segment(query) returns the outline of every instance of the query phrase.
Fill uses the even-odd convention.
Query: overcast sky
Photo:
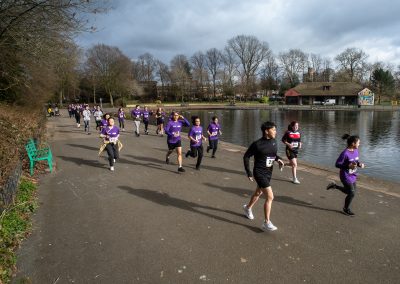
[[[183,54],[189,57],[198,51],[205,51],[211,48],[223,49],[229,39],[240,34],[256,36],[260,40],[268,43],[274,54],[294,48],[299,48],[305,52],[332,58],[348,47],[362,48],[369,56],[368,62],[382,61],[396,66],[400,64],[400,0],[326,0],[201,0],[117,0],[112,2],[114,8],[106,14],[96,16],[93,22],[99,32],[82,34],[77,40],[78,44],[85,49],[99,43],[119,47],[129,58],[136,58],[147,51],[168,64],[174,55]]]

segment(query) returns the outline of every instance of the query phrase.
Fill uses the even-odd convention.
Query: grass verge
[[[36,193],[36,185],[30,181],[22,178],[19,187],[14,204],[5,210],[3,212],[0,216],[0,283],[9,283],[16,269],[16,249],[18,248],[22,241],[29,233],[31,226],[31,219],[30,217],[37,207]]]

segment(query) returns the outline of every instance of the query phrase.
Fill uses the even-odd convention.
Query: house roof
[[[293,89],[301,95],[299,96],[357,96],[358,92],[359,92],[363,89],[362,85],[352,82],[309,82],[300,84]],[[329,90],[322,88],[325,86],[330,86]]]

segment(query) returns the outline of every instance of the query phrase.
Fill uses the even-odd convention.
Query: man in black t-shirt
[[[272,188],[270,184],[273,168],[274,161],[278,161],[280,168],[285,164],[277,154],[277,143],[275,139],[276,135],[276,126],[273,122],[269,122],[262,123],[261,130],[264,136],[251,144],[243,157],[245,170],[250,181],[257,181],[257,187],[248,204],[243,206],[247,218],[254,219],[252,212],[252,208],[262,194],[266,195],[266,200],[264,206],[265,221],[262,225],[263,230],[273,231],[277,229],[270,220],[270,215],[273,198],[274,198]],[[254,156],[254,163],[253,174],[250,170],[249,163],[251,156]]]

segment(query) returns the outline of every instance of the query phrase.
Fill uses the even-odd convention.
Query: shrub
[[[269,97],[265,96],[263,97],[260,99],[259,98],[259,103],[268,104],[269,102]]]

